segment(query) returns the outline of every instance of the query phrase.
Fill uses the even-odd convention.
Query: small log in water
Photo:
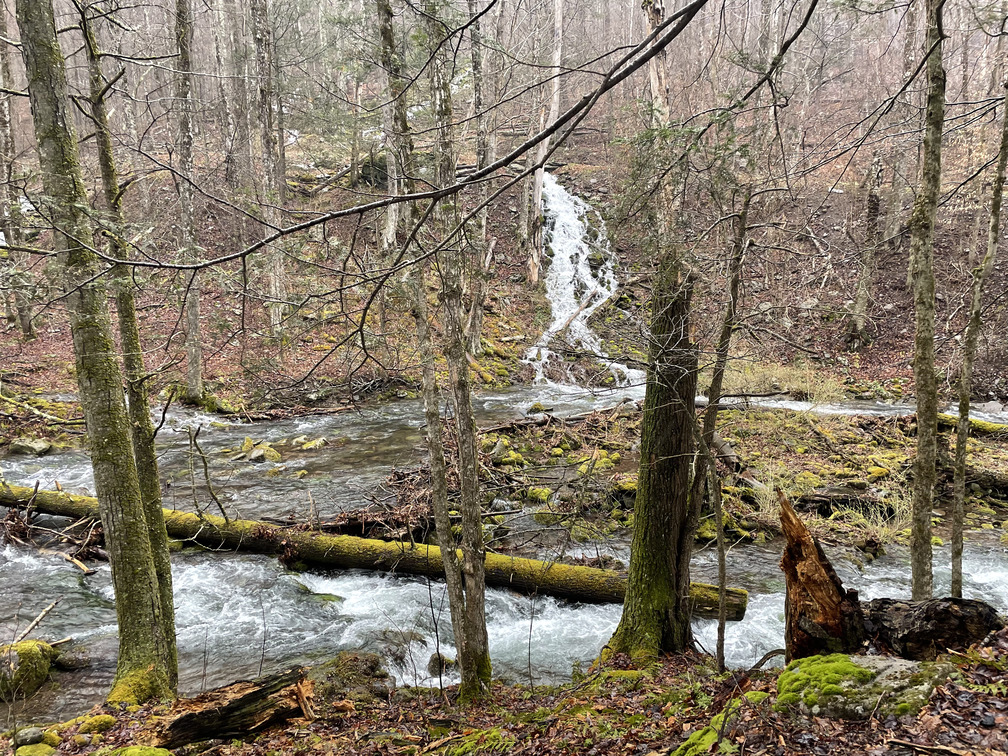
[[[434,577],[443,577],[442,557],[438,547],[427,544],[385,541],[278,527],[263,522],[246,520],[226,520],[215,516],[164,510],[168,536],[181,540],[189,540],[214,549],[225,549],[279,555],[287,562],[332,569],[364,569]],[[487,553],[485,564],[487,586],[513,589],[526,594],[548,595],[588,603],[622,603],[626,589],[626,576],[615,571]],[[15,508],[25,507],[34,495],[33,510],[50,515],[80,518],[98,516],[97,500],[91,497],[3,484],[0,488],[0,505]],[[717,586],[695,583],[691,587],[694,615],[716,619],[718,603]],[[744,617],[748,599],[747,591],[730,588],[727,595],[729,620],[738,621]]]

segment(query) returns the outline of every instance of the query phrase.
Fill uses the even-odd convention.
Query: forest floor
[[[313,686],[313,719],[298,718],[249,734],[174,748],[178,756],[299,756],[306,753],[419,756],[423,754],[576,754],[583,756],[618,754],[697,756],[704,754],[840,754],[912,756],[923,754],[1000,755],[1008,751],[1008,630],[1003,630],[965,653],[953,656],[954,670],[933,692],[919,713],[886,714],[882,699],[859,720],[835,719],[778,701],[779,670],[718,673],[710,658],[692,653],[669,656],[643,670],[620,669],[618,665],[592,669],[575,682],[554,688],[494,685],[485,703],[462,708],[454,703],[455,688],[439,691],[390,688],[381,671],[369,666],[370,678],[356,679],[345,671],[358,663],[351,657],[344,658],[334,678],[321,677]],[[161,705],[124,710],[98,707],[87,715],[49,728],[48,740],[57,746],[57,754],[109,753],[115,748],[155,742],[159,719],[167,712]],[[0,738],[0,754],[9,742]]]

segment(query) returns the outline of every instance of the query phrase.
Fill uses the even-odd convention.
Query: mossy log
[[[182,699],[175,702],[166,714],[156,718],[152,729],[136,736],[136,740],[144,745],[166,748],[175,748],[212,739],[244,737],[297,716],[310,717],[311,684],[305,682],[303,669],[294,669],[250,681],[242,681],[204,693],[192,699]]]
[[[164,514],[169,537],[192,541],[211,548],[280,555],[285,561],[330,569],[366,569],[436,577],[444,576],[439,547],[425,544],[378,540],[284,528],[249,520],[226,520],[215,516],[165,510]],[[507,588],[528,594],[550,595],[560,598],[592,603],[621,603],[626,592],[626,576],[615,571],[487,553],[485,564],[486,581],[489,586]],[[33,509],[46,514],[76,518],[97,517],[97,501],[92,497],[6,485],[0,486],[0,505],[16,508],[25,506],[34,496]],[[700,617],[716,618],[718,602],[717,586],[692,583],[693,614]],[[727,596],[729,621],[739,621],[745,616],[748,592],[730,587]]]
[[[973,436],[1003,436],[1008,437],[1008,424],[1001,424],[977,419],[972,417],[969,419],[970,431]],[[955,428],[958,423],[958,415],[947,413],[938,413],[938,425],[942,428]]]
[[[819,544],[795,512],[786,496],[778,489],[782,529],[787,541],[780,565],[786,579],[785,620],[785,637],[786,659],[791,660],[825,653],[850,652],[860,648],[865,636],[864,621],[856,591],[845,590],[835,571]]]

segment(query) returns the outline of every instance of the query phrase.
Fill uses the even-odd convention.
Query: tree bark
[[[236,520],[164,509],[164,518],[170,538],[195,542],[212,549],[225,549],[282,556],[287,561],[310,567],[333,569],[365,569],[444,578],[444,561],[439,547],[425,544],[370,539],[285,528],[258,521]],[[485,553],[486,585],[518,591],[530,595],[546,595],[592,603],[623,603],[627,590],[627,577],[615,571]],[[79,519],[98,516],[98,502],[91,497],[3,484],[0,488],[0,506],[23,509],[32,501],[32,509],[50,515]],[[689,589],[689,598],[696,616],[716,619],[718,608],[717,586],[694,582]],[[733,621],[743,619],[749,595],[743,589],[727,590],[727,618]]]
[[[158,582],[133,454],[119,368],[116,360],[105,290],[97,257],[77,240],[91,240],[91,226],[86,210],[88,202],[82,181],[76,134],[69,111],[65,64],[57,39],[51,0],[17,0],[17,12],[45,193],[52,207],[46,208],[55,224],[55,245],[64,268],[79,390],[91,445],[92,467],[111,565],[119,632],[118,666],[109,701],[135,701],[174,696],[170,680],[170,641],[165,635]]]
[[[177,179],[180,209],[179,230],[179,242],[184,262],[193,262],[198,258],[192,183],[194,176],[193,149],[193,81],[192,52],[193,24],[191,0],[176,0],[175,15],[175,32],[178,55],[176,86],[178,113],[176,140],[180,175]],[[197,274],[194,270],[189,279],[183,302],[186,325],[185,339],[186,353],[186,400],[199,404],[203,399],[202,354],[200,304],[200,286]]]
[[[274,72],[274,49],[269,0],[251,0],[252,19],[259,87],[258,109],[262,164],[261,174],[260,207],[264,227],[263,234],[268,235],[279,227],[279,208],[281,201],[281,192],[278,173],[279,165],[277,140],[273,114],[276,95]],[[287,287],[286,274],[283,252],[280,246],[274,242],[266,251],[266,268],[265,272],[270,332],[275,339],[281,335],[286,314]]]
[[[957,598],[932,599],[920,602],[912,602],[883,598],[870,601],[862,605],[868,635],[880,646],[904,658],[919,660],[933,660],[950,649],[959,650],[981,642],[988,634],[1004,627],[1004,622],[993,607],[982,601]]]
[[[962,364],[958,384],[958,408],[959,414],[956,431],[953,492],[951,591],[953,597],[962,597],[962,558],[967,446],[970,428],[969,413],[973,367],[981,325],[983,287],[993,269],[997,253],[1000,228],[1002,198],[1008,161],[1008,83],[1005,84],[1005,94],[1002,99],[1003,115],[1001,139],[993,184],[986,254],[981,264],[972,271],[971,302],[969,318],[963,348]]]
[[[940,36],[942,0],[927,0],[927,22],[926,49],[934,48],[927,61],[928,89],[921,180],[910,223],[911,239],[910,253],[916,325],[914,357],[914,375],[917,406],[917,449],[914,467],[913,504],[911,540],[912,592],[914,600],[924,600],[932,596],[932,567],[931,516],[936,475],[938,390],[934,361],[935,289],[933,238],[941,176],[941,151],[945,98],[945,74],[942,63],[942,44]]]
[[[16,170],[16,145],[12,117],[11,94],[3,90],[0,94],[0,226],[5,238],[5,246],[15,246],[21,243],[21,217],[20,198],[17,194],[14,181]],[[15,259],[11,251],[6,251],[4,255],[8,268],[7,281],[13,292],[14,308],[25,341],[36,338],[33,320],[30,294],[32,276],[25,270],[16,270]],[[8,37],[6,9],[0,7],[0,79],[0,88],[7,90],[14,88],[12,73],[10,46],[6,41]]]
[[[531,233],[529,235],[528,266],[528,283],[533,286],[538,284],[541,274],[541,257],[543,246],[543,224],[542,197],[544,165],[549,145],[549,140],[543,140],[537,148],[535,162],[537,166],[533,180],[532,200],[530,210]],[[551,70],[551,91],[549,111],[544,124],[554,122],[559,114],[560,100],[560,66],[562,58],[563,30],[563,0],[553,0],[553,36]]]
[[[174,603],[170,557],[163,516],[159,471],[154,441],[155,435],[150,413],[150,404],[146,383],[147,379],[134,297],[128,269],[120,268],[115,271],[115,297],[126,384],[127,405],[133,449],[148,535],[160,592],[162,631],[168,645],[168,668],[169,682],[173,689],[177,686],[177,651],[174,626]],[[91,112],[95,133],[112,256],[118,259],[126,259],[128,251],[123,242],[126,236],[126,227],[121,205],[121,193],[104,95],[106,83],[101,64],[101,55],[92,21],[84,10],[81,21],[89,72]]]
[[[856,590],[845,590],[818,542],[810,533],[782,492],[777,490],[782,528],[787,541],[780,565],[786,579],[785,620],[786,661],[819,654],[849,653],[860,649],[865,638],[864,621]]]
[[[878,224],[880,212],[880,193],[883,180],[883,171],[881,158],[877,153],[873,160],[866,182],[868,187],[866,206],[866,232],[860,250],[860,268],[852,311],[848,335],[848,342],[852,348],[857,349],[870,343],[870,337],[866,330],[868,310],[871,298],[876,264],[876,251],[879,244],[879,233]]]
[[[655,284],[652,306],[649,370],[641,426],[641,455],[627,593],[621,620],[608,646],[612,653],[627,653],[636,664],[653,660],[661,652],[681,652],[692,645],[689,591],[689,565],[698,517],[690,502],[690,477],[695,446],[693,430],[698,351],[690,339],[690,287],[676,261],[664,259]]]

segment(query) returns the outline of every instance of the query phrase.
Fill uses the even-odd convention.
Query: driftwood
[[[1005,622],[990,605],[982,601],[957,598],[945,598],[914,602],[883,598],[870,601],[862,605],[867,633],[879,646],[905,658],[917,660],[932,660],[948,650],[961,650],[981,641],[989,634],[1004,627]]]
[[[780,565],[786,578],[785,621],[785,643],[787,660],[824,653],[851,652],[861,648],[865,637],[864,619],[860,609],[856,591],[844,589],[831,564],[820,546],[797,515],[785,495],[778,488],[782,529],[787,541]]]
[[[215,516],[165,510],[164,515],[169,537],[191,541],[215,549],[228,549],[277,555],[289,563],[332,569],[356,568],[435,577],[444,576],[440,550],[433,545],[369,539],[277,527],[262,522],[245,520],[226,520]],[[486,584],[493,587],[507,588],[528,594],[548,595],[590,603],[622,603],[626,589],[626,576],[615,571],[487,553],[485,560]],[[63,492],[40,491],[18,486],[0,485],[0,506],[24,507],[34,495],[33,508],[46,514],[69,517],[98,516],[97,499]],[[717,586],[694,583],[691,589],[694,615],[710,618],[717,616],[718,596]],[[731,588],[728,592],[728,620],[738,621],[744,617],[749,595],[744,590]]]
[[[152,730],[138,735],[136,739],[144,745],[172,748],[213,739],[223,739],[246,736],[295,717],[312,718],[311,703],[311,682],[305,679],[303,670],[299,668],[250,681],[238,682],[200,695],[192,699],[179,699],[164,716],[158,717]]]

